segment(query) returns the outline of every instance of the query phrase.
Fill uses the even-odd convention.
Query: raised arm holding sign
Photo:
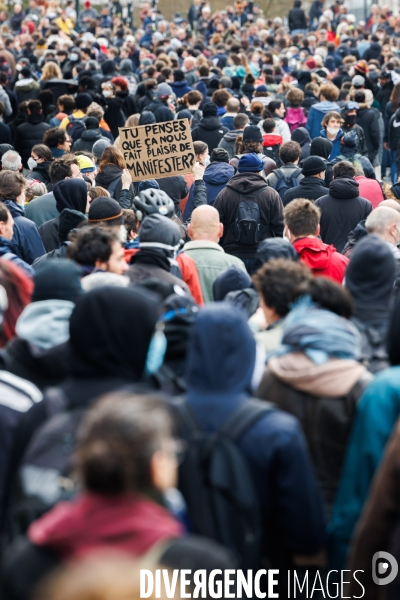
[[[186,119],[182,119],[161,123],[119,129],[120,145],[127,167],[134,181],[163,178],[192,172],[192,168],[195,161],[195,156],[189,123]]]

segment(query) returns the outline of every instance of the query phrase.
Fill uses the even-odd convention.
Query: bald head
[[[396,200],[392,199],[389,199],[385,200],[380,203],[379,204],[377,208],[379,208],[388,207],[393,209],[400,213],[400,205]]]
[[[381,206],[382,202],[377,208],[372,211],[366,220],[365,225],[368,234],[376,234],[383,238],[386,241],[394,245],[398,245],[400,238],[400,212],[389,206]]]
[[[213,206],[207,205],[201,205],[193,210],[190,223],[188,227],[188,231],[190,238],[194,241],[198,241],[202,240],[207,241],[218,242],[223,232],[223,227],[220,222],[219,213]]]

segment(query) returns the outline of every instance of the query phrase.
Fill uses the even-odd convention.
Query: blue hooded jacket
[[[320,134],[322,120],[326,113],[331,111],[335,111],[340,113],[341,110],[337,103],[325,100],[315,104],[310,107],[310,109],[306,125],[306,129],[309,131],[311,139],[319,136]]]
[[[297,419],[277,409],[272,409],[256,422],[240,439],[239,446],[248,463],[260,496],[265,528],[264,546],[266,555],[278,561],[283,552],[293,554],[314,554],[324,543],[325,526],[320,495],[304,438]],[[191,334],[186,368],[187,399],[200,427],[205,431],[217,431],[232,413],[249,398],[255,365],[259,363],[254,339],[243,313],[230,304],[222,303],[208,305],[197,314]]]
[[[207,202],[209,205],[213,205],[217,196],[221,190],[225,188],[227,183],[235,173],[235,169],[227,163],[221,162],[211,162],[204,171],[203,179],[206,188],[207,198]],[[190,217],[194,207],[194,183],[190,189],[183,217],[184,221],[187,221]]]
[[[186,94],[194,90],[193,89],[193,88],[189,86],[186,80],[182,81],[176,81],[170,84],[171,87],[177,98],[181,98],[182,97]]]
[[[4,203],[10,212],[14,220],[14,232],[11,244],[11,251],[24,261],[31,265],[37,257],[43,256],[46,252],[37,227],[33,221],[31,221],[24,216],[24,208],[16,203],[12,200],[5,200]]]
[[[342,137],[344,133],[342,129],[340,128],[337,135],[335,140],[334,141],[330,140],[331,141],[333,145],[332,150],[329,156],[328,160],[331,161],[341,154],[341,150],[340,143]],[[322,129],[319,134],[320,137],[323,137],[327,139],[327,134],[325,129]]]

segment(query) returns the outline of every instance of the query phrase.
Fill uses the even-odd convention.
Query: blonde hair
[[[48,80],[54,79],[54,78],[58,79],[62,79],[62,75],[59,65],[52,61],[49,61],[44,64],[41,77],[40,79],[43,81]]]
[[[92,102],[88,108],[86,114],[86,116],[92,116],[100,120],[104,117],[104,111],[102,107],[97,103],[96,102]]]

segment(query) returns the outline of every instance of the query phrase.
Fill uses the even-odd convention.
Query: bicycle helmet
[[[134,198],[133,202],[138,220],[141,221],[147,216],[153,214],[158,213],[169,218],[173,217],[175,211],[174,207],[174,203],[170,197],[163,191],[155,188],[150,188],[140,192],[139,195]]]

